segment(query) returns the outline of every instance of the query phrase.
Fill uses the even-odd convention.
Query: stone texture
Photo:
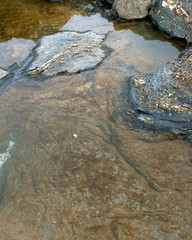
[[[99,35],[95,33],[90,31],[83,33],[64,31],[66,32],[61,32],[51,35],[43,37],[39,40],[38,45],[34,52],[35,57],[34,58],[27,68],[28,73],[33,74],[38,74],[43,72],[47,76],[49,76],[60,73],[74,73],[93,68],[100,63],[106,56],[106,52],[101,45],[105,38],[105,35]]]
[[[128,20],[133,19],[143,18],[147,16],[148,14],[149,7],[154,3],[154,0],[144,0],[146,1],[140,0],[115,0],[113,6],[113,7],[117,12],[120,17]]]
[[[172,36],[176,37],[185,38],[188,42],[192,42],[192,1],[190,0],[181,0],[183,1],[175,0],[160,0],[151,11],[150,14],[152,20],[159,28],[168,33]]]
[[[148,128],[149,129],[162,130],[166,132],[170,132],[172,134],[182,136],[192,142],[191,136],[192,132],[191,128],[192,124],[191,113],[192,115],[192,48],[190,48],[178,59],[176,64],[169,63],[162,68],[152,74],[143,75],[131,78],[128,79],[128,91],[127,106],[135,111],[133,120],[136,125]]]

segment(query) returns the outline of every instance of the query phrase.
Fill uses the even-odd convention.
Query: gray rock
[[[188,42],[192,42],[192,1],[190,0],[158,0],[158,2],[153,8],[150,13],[151,18],[152,20],[159,28],[168,33],[172,36],[181,38],[185,38]]]
[[[135,19],[143,18],[147,16],[148,14],[149,8],[153,3],[154,5],[155,0],[144,0],[146,1],[140,0],[115,0],[113,6],[113,10],[114,8],[120,17],[128,20]]]
[[[176,64],[169,63],[162,68],[151,74],[141,75],[127,79],[127,92],[123,94],[127,96],[125,103],[125,112],[133,112],[131,116],[124,114],[126,120],[131,121],[136,125],[142,128],[145,127],[154,130],[161,130],[176,135],[180,135],[192,142],[192,139],[192,98],[192,48],[184,52],[184,54],[177,60]]]
[[[88,4],[86,8],[86,10],[91,12],[92,11],[94,10],[94,6],[93,6],[90,4]]]
[[[101,43],[105,40],[105,35],[99,35],[95,33],[90,31],[82,33],[67,31],[59,32],[55,34],[43,37],[38,41],[36,49],[34,51],[34,57],[32,61],[27,68],[27,72],[31,74],[38,74],[43,72],[45,76],[51,76],[55,74],[62,73],[74,73],[93,68],[101,62],[107,56],[107,52],[108,48]]]
[[[4,70],[0,69],[0,79],[1,79],[7,75],[8,75],[8,72]]]

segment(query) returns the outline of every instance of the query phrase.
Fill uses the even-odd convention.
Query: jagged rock
[[[168,33],[172,36],[181,38],[185,38],[188,42],[192,42],[192,1],[190,0],[159,0],[155,6],[151,9],[150,15],[152,20],[159,28]]]
[[[150,6],[154,4],[155,0],[144,0],[146,1],[140,0],[115,0],[113,5],[113,9],[115,9],[120,17],[129,20],[134,19],[138,19],[146,17],[148,14],[148,13]]]
[[[125,104],[127,109],[124,111],[128,112],[134,110],[134,115],[126,115],[129,119],[126,120],[132,120],[138,127],[145,127],[154,130],[162,130],[175,135],[180,135],[192,142],[192,128],[191,130],[192,122],[191,114],[192,116],[192,48],[190,48],[178,59],[176,64],[169,63],[162,68],[152,74],[143,75],[134,77],[128,79],[128,92],[126,102]]]
[[[101,43],[105,40],[105,35],[100,35],[90,31],[82,33],[68,31],[59,32],[58,33],[40,38],[34,51],[34,57],[32,61],[27,68],[27,72],[31,74],[38,74],[43,72],[45,76],[49,76],[60,73],[74,73],[93,68],[94,67],[102,62],[102,61],[107,55],[108,48]]]

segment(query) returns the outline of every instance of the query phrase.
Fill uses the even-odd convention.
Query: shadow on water
[[[99,14],[92,16],[82,16],[83,12],[72,7],[71,3],[51,4],[45,1],[16,1],[12,2],[4,0],[0,4],[1,17],[0,33],[1,37],[0,50],[1,56],[0,61],[2,69],[10,72],[6,79],[9,84],[0,96],[0,162],[4,162],[8,167],[5,174],[1,176],[6,184],[0,206],[0,239],[7,240],[18,239],[64,239],[68,240],[77,239],[187,239],[191,239],[191,221],[188,213],[191,208],[191,160],[192,152],[191,145],[179,139],[168,139],[166,135],[149,133],[144,130],[136,131],[130,128],[129,122],[122,124],[123,119],[118,118],[118,122],[113,122],[112,115],[123,99],[117,97],[122,91],[123,79],[142,73],[153,72],[175,58],[182,49],[179,42],[168,39],[159,32],[148,22],[119,23],[101,18]],[[105,42],[112,50],[111,54],[96,68],[76,74],[55,76],[43,81],[35,81],[37,77],[29,78],[21,74],[21,69],[26,60],[33,56],[33,49],[36,43],[35,39],[45,34],[51,34],[60,30],[82,31],[93,30],[99,34],[109,33]]]

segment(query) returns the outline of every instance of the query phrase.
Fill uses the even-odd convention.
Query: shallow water
[[[1,176],[6,183],[0,205],[0,240],[17,239],[115,239],[191,239],[191,182],[192,150],[191,145],[178,138],[173,138],[168,135],[142,131],[135,131],[128,125],[122,123],[120,119],[114,123],[112,116],[116,110],[116,103],[120,101],[118,94],[122,89],[123,78],[140,73],[146,73],[154,71],[175,58],[183,48],[181,42],[170,40],[147,21],[130,23],[110,21],[102,18],[99,14],[88,16],[81,11],[73,8],[70,3],[50,4],[45,1],[26,1],[18,0],[14,2],[1,1],[0,28],[1,41],[0,46],[0,67],[12,72],[1,86],[0,105],[0,153],[9,153]],[[111,54],[95,69],[72,75],[63,75],[40,81],[24,76],[20,70],[25,59],[30,53],[35,44],[34,40],[42,35],[53,33],[61,30],[83,31],[92,30],[101,34],[108,34],[105,42],[112,50]],[[10,141],[15,143],[9,150]],[[15,62],[19,63],[9,68]]]

